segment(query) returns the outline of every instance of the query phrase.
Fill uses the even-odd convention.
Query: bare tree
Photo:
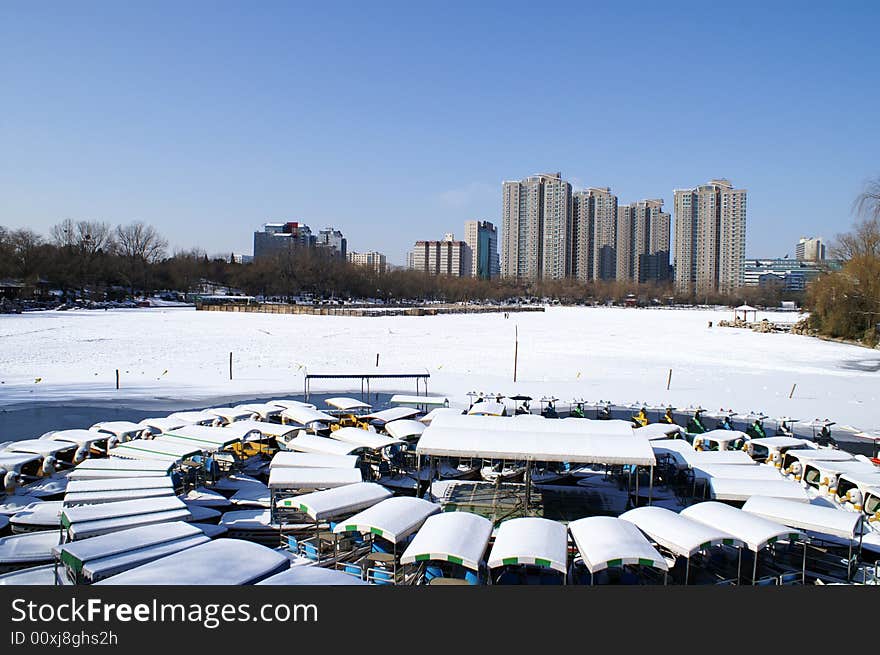
[[[125,226],[116,226],[116,242],[118,254],[122,257],[148,264],[155,263],[163,258],[168,244],[167,240],[163,238],[153,226],[146,225],[141,222],[135,222]]]
[[[857,213],[867,218],[871,218],[880,219],[880,177],[867,181],[864,191],[855,199],[854,207]]]

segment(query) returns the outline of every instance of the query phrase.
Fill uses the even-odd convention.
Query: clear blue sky
[[[211,2],[6,2],[0,8],[0,225],[44,231],[63,218],[152,222],[176,248],[201,247],[209,253],[252,252],[252,232],[265,221],[302,220],[315,230],[329,224],[343,229],[353,250],[379,249],[399,264],[414,240],[462,234],[465,219],[500,220],[501,182],[542,171],[560,171],[577,186],[611,186],[622,202],[661,196],[672,211],[672,190],[723,176],[749,191],[748,256],[782,256],[803,234],[831,237],[852,224],[851,203],[868,177],[880,175],[880,3],[687,3],[381,2],[377,3]]]

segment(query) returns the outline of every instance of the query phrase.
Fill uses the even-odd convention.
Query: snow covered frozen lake
[[[42,312],[0,316],[0,411],[68,404],[170,410],[242,399],[302,395],[304,373],[430,372],[429,392],[447,395],[454,404],[467,406],[467,392],[553,394],[565,402],[574,397],[623,403],[669,403],[679,407],[698,404],[709,409],[730,408],[740,412],[761,411],[771,416],[788,415],[803,420],[825,418],[866,430],[880,430],[880,352],[789,334],[758,334],[749,330],[716,327],[719,320],[732,318],[732,310],[700,310],[552,307],[543,313],[488,314],[374,318],[211,312],[182,308]],[[359,381],[313,384],[313,392],[360,392]],[[373,383],[372,391],[414,393],[414,382]],[[518,383],[512,383],[515,327],[519,330]],[[798,320],[795,313],[758,314],[778,322]],[[234,352],[234,380],[228,380],[228,352]],[[115,390],[115,370],[120,369],[121,389]],[[665,390],[670,367],[673,371],[670,391]]]

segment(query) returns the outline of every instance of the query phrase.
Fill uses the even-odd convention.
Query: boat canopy
[[[332,532],[338,534],[349,532],[369,533],[377,535],[396,544],[420,528],[428,517],[441,511],[441,506],[420,498],[401,496],[386,499],[364,510],[336,525]]]
[[[854,538],[862,514],[832,507],[826,507],[783,499],[756,495],[748,499],[743,507],[744,511],[791,527],[844,538]]]
[[[713,429],[700,434],[696,434],[693,438],[694,442],[703,441],[714,441],[726,445],[734,441],[739,440],[746,441],[750,439],[749,435],[744,432],[736,430],[718,429]]]
[[[33,453],[14,453],[10,451],[0,451],[0,469],[8,471],[17,471],[24,465],[34,462],[40,462],[42,458],[41,455]]]
[[[348,485],[362,481],[362,472],[356,468],[295,468],[277,467],[270,470],[268,485],[270,489],[324,489]]]
[[[157,477],[168,476],[174,464],[170,461],[148,460],[134,460],[110,457],[112,458],[87,459],[76,466],[67,476],[70,481],[78,480],[95,479],[141,477]]]
[[[794,448],[812,448],[811,442],[807,440],[793,437],[783,436],[768,437],[751,439],[749,443],[771,449]]]
[[[524,517],[504,521],[497,530],[494,543],[488,557],[488,567],[493,568],[508,565],[529,564],[551,568],[564,574],[567,572],[567,533],[565,525],[556,521],[537,517]]]
[[[693,467],[695,478],[707,480],[710,478],[728,478],[744,480],[771,480],[776,481],[783,480],[778,470],[774,467],[755,464],[753,466],[734,464],[701,464]]]
[[[26,529],[33,530],[42,530],[50,528],[57,528],[60,524],[60,520],[63,509],[63,503],[60,501],[48,501],[42,502],[38,501],[21,508],[9,518],[15,532],[15,526],[26,526]],[[9,501],[15,498],[7,496],[4,500]]]
[[[179,419],[191,424],[204,424],[215,425],[219,423],[219,417],[207,410],[201,410],[197,411],[190,411],[176,412],[168,415],[168,419]]]
[[[411,418],[420,413],[418,409],[407,407],[394,407],[362,416],[365,420],[378,420],[386,423],[397,420]]]
[[[676,555],[688,558],[698,552],[710,547],[724,544],[739,547],[744,546],[743,542],[727,532],[706,525],[667,509],[658,507],[639,507],[620,514],[621,519],[631,522],[655,542]]]
[[[681,511],[681,515],[713,528],[728,532],[742,541],[748,549],[756,552],[780,539],[791,541],[803,540],[807,537],[801,531],[790,528],[782,524],[744,511],[720,502],[708,501],[692,505]]]
[[[244,404],[235,406],[234,409],[245,411],[257,416],[263,421],[273,415],[279,415],[284,408],[280,405],[272,403],[264,403],[260,404]]]
[[[178,441],[191,443],[195,446],[206,447],[213,449],[223,449],[240,442],[254,431],[246,426],[242,427],[238,422],[226,427],[210,427],[199,425],[188,425],[165,433],[153,441],[173,438]]]
[[[109,455],[113,457],[135,459],[156,459],[165,461],[178,462],[198,455],[205,449],[204,445],[198,445],[170,440],[164,440],[160,436],[153,439],[138,439],[122,443],[109,450]]]
[[[99,432],[106,433],[122,438],[128,437],[133,438],[142,434],[146,427],[140,424],[128,421],[108,421],[94,424],[89,429]]]
[[[404,440],[414,437],[420,436],[426,427],[421,421],[410,419],[402,419],[389,422],[384,425],[384,430],[395,439]]]
[[[370,409],[373,407],[367,403],[348,397],[333,397],[325,400],[326,404],[336,409],[344,411],[349,411],[363,409]]]
[[[853,455],[846,451],[828,448],[809,448],[790,450],[785,454],[787,458],[797,460],[801,462],[824,461],[835,461],[837,462],[854,460]]]
[[[195,537],[201,543],[208,540],[203,531],[187,522],[175,521],[157,525],[146,525],[56,546],[54,552],[61,562],[75,573],[77,577],[82,573],[85,566],[103,560],[172,542]],[[143,560],[139,563],[144,563],[151,560]],[[159,556],[150,558],[155,559]]]
[[[456,408],[440,407],[431,410],[423,416],[417,419],[415,419],[422,423],[428,425],[432,423],[434,419],[443,414],[462,415],[462,410]]]
[[[873,466],[873,470],[869,469],[843,471],[839,477],[838,486],[845,481],[861,489],[868,487],[876,487],[880,488],[880,467]]]
[[[625,421],[581,419],[577,418],[547,419],[538,415],[520,415],[512,417],[464,415],[453,411],[438,413],[431,423],[432,428],[449,428],[491,431],[563,434],[572,434],[580,436],[607,436],[632,437],[634,433],[631,424]]]
[[[349,455],[359,449],[359,446],[333,439],[302,433],[296,437],[288,441],[286,445],[289,450],[301,452],[337,455]]]
[[[295,566],[256,583],[258,585],[279,585],[296,586],[301,585],[324,586],[360,585],[367,585],[368,583],[350,574],[344,572],[316,566]]]
[[[0,567],[35,565],[52,560],[52,549],[59,543],[61,536],[57,530],[45,530],[47,531],[31,532],[0,538]]]
[[[70,481],[67,486],[66,493],[89,493],[107,491],[158,489],[173,489],[173,484],[170,476],[160,477],[141,477]]]
[[[39,438],[44,439],[74,443],[80,446],[90,446],[99,441],[103,441],[107,439],[108,435],[103,433],[99,433],[95,431],[82,429],[72,429],[51,432]]]
[[[55,441],[48,439],[28,439],[13,442],[6,446],[4,453],[15,452],[39,455],[43,457],[49,456],[53,456],[60,452],[73,449],[78,447],[75,443],[60,441]]]
[[[725,478],[712,478],[708,480],[711,497],[716,500],[739,501],[745,501],[754,495],[768,496],[778,498],[785,498],[796,502],[809,503],[809,497],[805,489],[798,483],[791,480],[780,478],[777,472],[777,479],[747,479]]]
[[[161,434],[166,431],[176,429],[188,424],[192,424],[192,422],[175,418],[165,417],[158,417],[144,419],[138,423],[153,432]]]
[[[31,567],[14,571],[0,575],[0,585],[11,585],[20,586],[24,585],[45,586],[71,585],[72,584],[57,568],[55,564],[49,564],[41,566]]]
[[[273,457],[270,463],[270,469],[275,468],[352,468],[357,467],[359,460],[358,456],[346,455],[332,455],[316,453],[305,453],[285,451],[279,451]]]
[[[379,450],[393,445],[403,443],[398,439],[359,428],[351,427],[343,427],[330,433],[330,437],[333,439],[371,450]]]
[[[146,498],[154,498],[175,496],[173,488],[150,488],[148,489],[137,489],[115,490],[71,493],[66,493],[63,502],[65,507],[71,507],[79,505],[89,505]]]
[[[448,398],[440,396],[422,396],[416,395],[394,394],[388,404],[397,405],[410,405],[418,407],[422,406],[431,407],[448,407],[449,403]]]
[[[280,407],[284,409],[295,407],[304,407],[312,409],[316,409],[316,405],[309,403],[300,401],[284,399],[270,400],[267,404]]]
[[[290,560],[277,551],[246,540],[221,538],[173,554],[113,576],[95,584],[126,585],[240,585],[253,584],[290,567]]]
[[[312,408],[300,406],[287,407],[282,412],[282,417],[290,420],[297,424],[305,426],[314,423],[334,423],[339,421],[339,418]]]
[[[629,564],[653,567],[665,571],[669,569],[666,560],[651,544],[634,524],[616,517],[594,516],[576,520],[568,524],[568,528],[586,567],[592,574],[607,568]]]
[[[436,421],[423,432],[416,449],[421,455],[472,457],[529,461],[565,461],[575,463],[598,463],[611,464],[654,465],[656,461],[649,440],[642,438],[569,433],[533,432],[514,430],[503,430],[465,429],[450,427],[437,427]],[[515,424],[515,419],[496,419]]]
[[[650,440],[665,439],[683,433],[683,429],[679,426],[674,424],[660,423],[653,423],[633,429],[633,435],[644,437]]]
[[[662,439],[649,442],[654,453],[659,455],[670,454],[682,465],[689,467],[694,467],[706,465],[745,465],[754,466],[755,462],[748,454],[742,451],[696,451],[685,439]]]
[[[427,519],[405,550],[400,560],[401,564],[409,564],[430,560],[451,562],[472,570],[478,571],[492,532],[492,523],[484,517],[469,512],[455,511],[435,514]]]
[[[278,501],[277,506],[297,509],[316,521],[328,520],[360,511],[392,496],[390,491],[378,484],[369,482],[359,482],[322,491],[314,492]]]
[[[506,412],[506,408],[503,403],[492,401],[483,401],[474,404],[468,411],[466,415],[477,416],[503,416]]]
[[[273,438],[286,437],[292,433],[302,429],[296,426],[246,419],[234,423],[221,429],[226,430],[238,430],[245,431],[245,436],[242,438],[246,441],[259,440],[265,438]],[[259,432],[259,436],[255,435]]]
[[[253,414],[254,413],[244,409],[233,407],[221,407],[217,408],[210,408],[205,411],[224,420],[228,423],[233,423],[241,420],[250,419]]]
[[[61,526],[67,530],[70,541],[95,536],[142,525],[183,520],[188,520],[193,517],[187,506],[179,499],[173,496],[140,499],[64,508],[61,514]]]

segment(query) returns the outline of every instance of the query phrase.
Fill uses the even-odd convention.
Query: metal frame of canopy
[[[420,389],[419,382],[424,381],[424,392],[427,397],[428,391],[428,381],[430,377],[430,373],[426,372],[422,373],[396,373],[392,374],[368,373],[330,374],[306,374],[304,377],[304,397],[307,402],[311,392],[311,382],[314,380],[360,380],[361,388],[361,398],[365,400],[369,400],[370,388],[370,381],[374,379],[415,379],[416,383],[416,395],[419,395]]]

